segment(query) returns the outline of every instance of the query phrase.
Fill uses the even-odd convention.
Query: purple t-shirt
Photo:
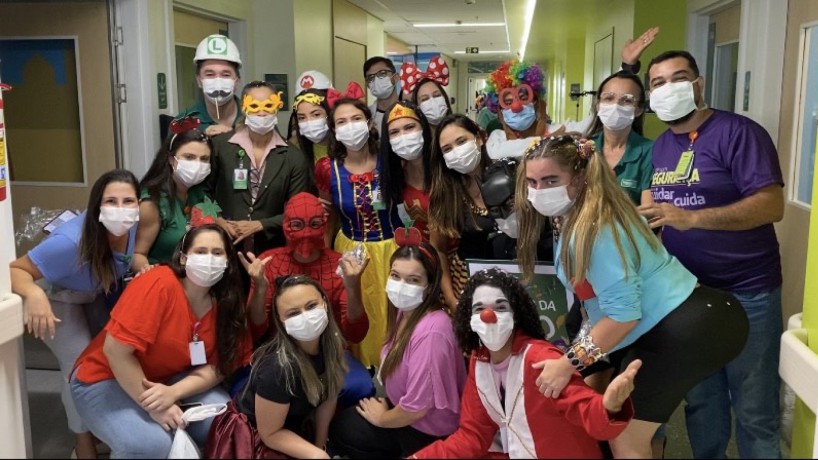
[[[753,194],[762,188],[774,184],[784,185],[777,152],[771,138],[764,128],[749,118],[729,112],[714,110],[713,114],[699,127],[697,137],[693,146],[694,156],[691,177],[684,181],[676,181],[674,173],[682,152],[688,149],[690,143],[689,134],[675,134],[669,129],[657,139],[653,148],[654,173],[651,187],[654,201],[671,203],[678,207],[690,210],[726,206]],[[663,227],[661,238],[668,251],[675,256],[705,285],[734,292],[758,292],[774,289],[782,284],[779,246],[773,225],[767,224],[747,231],[720,231],[696,229],[680,231],[668,226]]]
[[[450,317],[442,309],[427,314],[418,322],[406,347],[402,361],[392,374],[385,379],[384,385],[387,396],[392,403],[409,412],[427,411],[424,417],[411,426],[424,433],[438,437],[450,435],[458,428],[459,422],[461,396],[466,377],[465,360],[458,347]],[[388,343],[381,350],[382,361],[392,347],[392,343]]]

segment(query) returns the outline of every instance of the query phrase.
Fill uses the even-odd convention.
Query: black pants
[[[389,429],[377,427],[371,424],[358,414],[354,406],[344,410],[335,417],[330,425],[329,436],[329,449],[333,455],[343,455],[350,458],[406,458],[435,441],[442,438],[429,435],[411,427],[393,428]]]
[[[727,292],[711,288],[700,286],[680,305],[652,328],[630,345],[611,354],[610,361],[620,373],[635,359],[641,359],[643,364],[635,379],[635,388],[631,396],[634,407],[635,419],[658,423],[666,423],[685,396],[695,385],[722,367],[740,353],[746,343],[749,327],[747,316],[739,301]]]

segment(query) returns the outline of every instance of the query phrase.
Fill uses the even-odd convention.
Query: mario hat
[[[307,89],[312,89],[325,90],[332,88],[332,84],[328,77],[319,71],[314,70],[310,70],[302,73],[298,78],[296,84],[296,95]]]

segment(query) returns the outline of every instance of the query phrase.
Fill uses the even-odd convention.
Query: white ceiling
[[[518,7],[517,3],[523,4],[525,0],[474,0],[474,4],[467,4],[465,0],[348,0],[352,3],[380,19],[384,21],[384,29],[386,33],[410,45],[418,45],[418,52],[439,52],[465,59],[507,58],[515,54],[519,45],[521,30],[509,36],[509,24],[515,25],[523,22],[522,14],[523,8]],[[480,27],[464,26],[432,28],[417,28],[412,24],[423,23],[503,23],[503,26]],[[466,47],[478,47],[481,53],[477,55],[459,54],[465,51]],[[506,54],[482,54],[486,51],[506,51]]]

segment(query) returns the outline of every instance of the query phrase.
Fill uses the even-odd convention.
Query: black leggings
[[[331,423],[329,433],[329,449],[333,455],[343,455],[349,458],[406,458],[435,441],[443,438],[429,435],[409,426],[389,429],[376,427],[364,419],[353,406],[345,409],[335,417]]]
[[[620,373],[635,359],[641,359],[643,364],[635,379],[635,388],[631,396],[635,412],[634,419],[665,424],[690,389],[741,353],[747,339],[749,324],[742,305],[729,293],[716,289],[700,286],[678,307],[632,344],[611,354],[610,361]]]

